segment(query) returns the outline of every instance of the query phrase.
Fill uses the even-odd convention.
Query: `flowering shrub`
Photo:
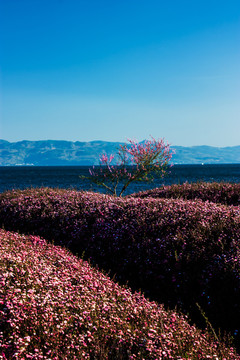
[[[233,205],[237,206],[240,205],[240,184],[220,183],[212,182],[214,183],[207,183],[203,182],[191,184],[187,182],[181,185],[162,186],[164,187],[145,191],[130,195],[130,196],[143,198],[147,197],[160,198],[172,198],[195,199],[200,199],[204,201],[209,201],[223,204],[228,205]]]
[[[240,301],[240,208],[196,200],[140,198],[115,198],[107,195],[66,190],[42,189],[11,191],[0,196],[0,221],[6,229],[42,235],[47,239],[68,247],[79,254],[85,253],[92,263],[106,270],[111,269],[111,275],[116,274],[116,279],[123,284],[127,282],[135,290],[141,288],[147,296],[172,308],[176,306],[189,313],[192,320],[205,327],[204,320],[196,305],[198,303],[216,329],[220,328],[239,335]]]
[[[133,293],[127,288],[120,287],[100,272],[92,268],[88,263],[78,259],[65,249],[49,244],[44,240],[35,236],[25,236],[0,230],[0,312],[1,316],[0,349],[0,359],[43,359],[47,360],[74,359],[160,359],[182,359],[223,359],[236,360],[240,359],[233,348],[229,348],[213,339],[208,332],[201,332],[189,324],[186,317],[173,311],[165,311],[163,306],[147,300],[139,293]]]
[[[133,140],[129,140],[130,145],[126,144],[120,146],[117,155],[117,163],[113,166],[114,159],[114,155],[107,156],[106,154],[100,155],[100,167],[89,170],[91,175],[89,179],[93,182],[106,188],[111,194],[116,195],[118,187],[120,186],[119,196],[121,196],[128,186],[134,181],[148,181],[153,180],[153,175],[156,174],[162,177],[166,172],[167,166],[172,156],[169,145],[164,143],[163,139],[157,140],[153,139],[142,143],[137,143]]]

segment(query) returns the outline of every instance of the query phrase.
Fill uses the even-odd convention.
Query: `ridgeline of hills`
[[[0,166],[9,166],[26,165],[43,166],[92,165],[99,165],[99,155],[103,153],[110,154],[114,154],[121,143],[115,142],[98,141],[84,142],[61,141],[57,140],[29,141],[9,142],[4,140],[0,140]],[[187,147],[177,146],[171,146],[176,151],[171,160],[175,164],[207,164],[240,163],[240,146],[226,147],[198,146]]]

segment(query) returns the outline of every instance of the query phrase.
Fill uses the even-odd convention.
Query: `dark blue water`
[[[82,175],[89,176],[89,166],[58,166],[38,167],[20,166],[18,167],[0,167],[0,192],[12,189],[24,189],[30,187],[55,187],[68,189],[69,188],[80,190],[89,190],[103,192],[103,189],[85,180],[83,180],[78,177]],[[223,182],[240,183],[240,164],[219,164],[217,165],[176,165],[171,168],[171,172],[166,178],[157,178],[151,183],[145,183],[141,182],[131,184],[124,194],[126,194],[157,187],[162,185],[181,184],[187,181],[188,183],[201,181],[210,182]]]

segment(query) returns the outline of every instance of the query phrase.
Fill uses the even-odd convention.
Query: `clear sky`
[[[122,141],[132,138],[140,141],[149,137],[164,138],[173,145],[191,146],[196,145],[229,146],[240,145],[240,0],[56,0],[0,0],[0,106],[0,138],[10,141],[55,139],[56,140],[89,141],[93,140]]]

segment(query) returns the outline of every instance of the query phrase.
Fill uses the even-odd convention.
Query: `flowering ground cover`
[[[189,199],[200,199],[204,201],[209,201],[223,204],[227,205],[231,205],[240,206],[240,184],[223,183],[212,182],[214,183],[207,183],[203,182],[195,183],[187,183],[180,185],[175,184],[170,186],[166,186],[133,194],[130,196],[145,198],[145,197],[164,198],[176,198]]]
[[[48,243],[43,239],[36,236],[26,236],[0,229],[0,312],[1,316],[0,325],[0,359],[37,359],[53,360],[74,359],[143,359],[166,359],[181,360],[188,359],[239,360],[240,356],[236,354],[233,348],[227,348],[224,344],[220,343],[207,332],[202,332],[194,326],[190,326],[186,317],[174,311],[166,311],[163,306],[149,301],[140,293],[132,293],[127,287],[121,287],[97,270],[65,249]]]
[[[186,313],[190,313],[190,318],[200,326],[205,327],[207,318],[216,330],[229,331],[235,337],[236,345],[239,346],[240,292],[240,208],[236,206],[228,206],[200,200],[194,200],[126,197],[121,198],[95,193],[43,188],[12,191],[0,195],[0,222],[8,230],[15,230],[25,233],[32,233],[40,235],[47,239],[70,249],[81,256],[83,252],[85,257],[90,259],[92,264],[108,271],[121,283],[128,283],[135,290],[141,289],[149,298],[172,308],[176,306]]]

